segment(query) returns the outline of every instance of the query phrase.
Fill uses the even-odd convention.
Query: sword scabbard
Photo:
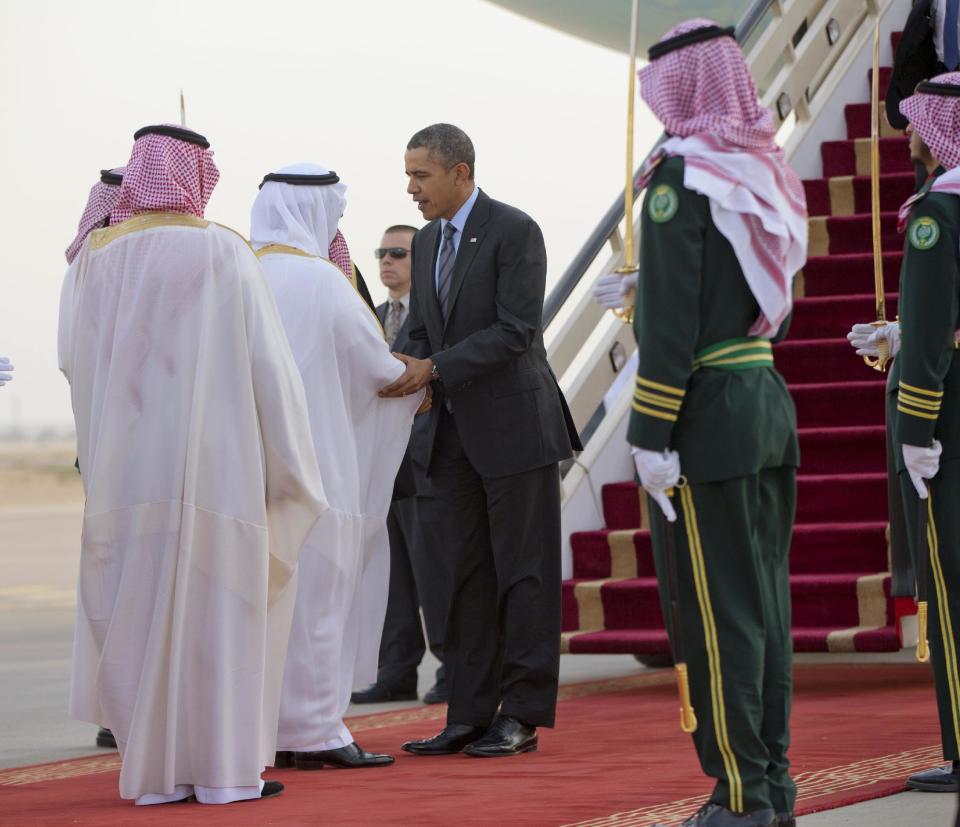
[[[675,668],[681,705],[680,712],[680,726],[682,731],[689,734],[696,731],[698,724],[696,716],[690,698],[689,681],[687,667],[686,663],[676,663]]]

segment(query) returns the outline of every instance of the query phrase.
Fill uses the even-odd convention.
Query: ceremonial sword
[[[918,533],[916,573],[918,631],[918,640],[916,650],[916,659],[920,662],[927,662],[929,658],[929,649],[927,637],[928,617],[928,594],[929,538],[929,525],[928,500],[919,499],[918,507],[917,528]]]
[[[697,720],[691,703],[687,665],[685,661],[682,638],[682,631],[679,604],[679,585],[677,551],[673,525],[668,520],[662,509],[656,507],[660,514],[661,528],[664,538],[667,589],[670,620],[670,640],[681,704],[680,713],[680,727],[684,733],[693,733],[697,728]],[[685,480],[681,480],[680,486],[685,485]],[[673,489],[667,495],[672,497]]]
[[[880,25],[878,17],[874,34],[872,85],[871,122],[871,207],[876,320],[873,324],[878,328],[886,325],[885,304],[885,290],[883,270],[881,224],[880,215],[879,126],[880,121],[879,94],[879,77]],[[877,344],[878,355],[874,360],[867,356],[863,357],[866,364],[876,370],[883,372],[889,359],[889,345],[887,339],[881,339]]]
[[[634,221],[633,217],[634,207],[634,125],[635,117],[637,45],[638,0],[632,0],[629,47],[630,51],[626,139],[626,180],[624,192],[624,264],[616,269],[616,273],[624,277],[638,272],[639,268],[634,251]],[[632,303],[620,309],[613,309],[613,313],[626,324],[632,324],[634,311]]]

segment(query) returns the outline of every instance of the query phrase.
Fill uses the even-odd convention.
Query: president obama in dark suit
[[[429,472],[444,541],[454,558],[454,587],[444,645],[449,694],[447,727],[435,737],[404,744],[404,750],[418,754],[465,753],[476,756],[510,755],[537,749],[536,727],[554,724],[559,664],[560,620],[560,481],[558,463],[582,448],[565,402],[547,361],[541,330],[547,259],[541,230],[529,215],[486,196],[474,184],[474,149],[468,136],[455,126],[437,123],[413,135],[404,154],[409,191],[429,224],[414,236],[408,354],[405,374],[380,393],[390,396],[411,393],[430,383],[434,400],[424,432],[411,446]]]

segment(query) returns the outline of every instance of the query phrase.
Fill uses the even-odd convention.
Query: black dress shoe
[[[275,781],[265,781],[260,796],[261,799],[275,797],[279,795],[284,790],[284,786],[281,782]]]
[[[463,753],[475,757],[496,757],[520,754],[537,750],[538,740],[535,727],[525,724],[512,716],[500,715],[482,737],[465,748]]]
[[[113,733],[108,728],[100,728],[96,737],[96,746],[106,748],[117,749],[117,744]]]
[[[341,769],[368,768],[388,766],[394,763],[395,759],[390,755],[368,753],[354,742],[344,747],[324,751],[304,752],[298,752],[294,754],[295,765],[298,770],[318,770],[325,766]]]
[[[277,751],[275,755],[275,760],[273,766],[278,769],[283,769],[295,767],[295,753],[292,751]]]
[[[449,724],[437,735],[430,738],[410,741],[402,745],[402,750],[419,755],[436,755],[455,754],[460,752],[468,745],[479,738],[484,734],[484,728],[457,724]]]
[[[429,690],[425,694],[422,699],[424,703],[430,705],[448,702],[448,692],[445,685],[438,682]]]
[[[281,794],[284,789],[284,785],[280,782],[274,781],[266,781],[265,779],[259,798],[238,799],[232,803],[238,803],[248,801],[255,801],[275,797]]]
[[[735,813],[726,808],[712,802],[708,802],[702,806],[698,812],[683,822],[681,827],[778,827],[778,817],[772,808],[755,811],[751,813]],[[659,823],[653,827],[666,827]]]
[[[939,792],[957,792],[960,788],[960,762],[954,761],[949,765],[913,774],[908,779],[906,783],[908,788],[920,791]]]
[[[376,683],[366,689],[351,693],[351,703],[360,704],[415,700],[419,699],[415,689],[399,689]]]

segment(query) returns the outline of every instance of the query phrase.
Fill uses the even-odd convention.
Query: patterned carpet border
[[[942,749],[940,744],[873,758],[834,767],[798,773],[795,777],[798,787],[798,805],[816,798],[850,791],[882,781],[902,780],[914,772],[942,763]],[[674,801],[569,824],[563,827],[652,827],[657,821],[667,822],[679,820],[692,814],[704,801],[702,795]],[[802,808],[808,812],[817,810],[813,808]]]
[[[17,786],[42,782],[47,782],[120,770],[121,763],[118,753],[108,753],[50,763],[0,770],[0,786]],[[674,681],[673,670],[660,670],[645,674],[565,685],[559,688],[558,701],[566,701],[591,696],[609,694],[665,684]],[[446,704],[430,706],[350,717],[347,721],[352,732],[356,733],[419,722],[444,721],[446,714]]]

